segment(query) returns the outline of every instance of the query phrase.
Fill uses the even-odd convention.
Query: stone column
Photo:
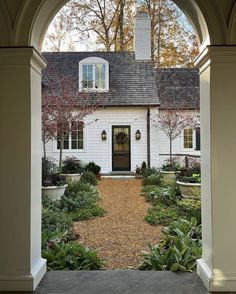
[[[236,190],[235,186],[236,164],[236,46],[209,46],[202,53],[196,62],[196,66],[200,68],[201,90],[201,133],[202,175],[202,213],[203,235],[203,254],[202,259],[198,260],[198,273],[209,291],[236,291],[236,235],[235,231],[236,223]]]
[[[0,167],[0,230],[1,234],[0,239],[0,291],[33,291],[47,270],[45,260],[41,258],[41,69],[45,67],[46,63],[39,53],[35,51],[33,47],[27,47],[25,48],[0,48],[0,148],[1,152]]]

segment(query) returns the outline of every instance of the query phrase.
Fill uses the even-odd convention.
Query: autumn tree
[[[68,16],[68,10],[65,6],[65,8],[61,9],[54,19],[53,20],[49,28],[45,37],[43,47],[45,52],[46,51],[59,52],[64,50],[67,51],[74,51],[75,47],[73,41],[73,32],[71,19]]]
[[[193,61],[198,53],[198,42],[196,37],[192,31],[189,23],[184,19],[183,14],[171,0],[138,0],[138,10],[147,12],[151,20],[151,53],[152,59],[158,67],[164,67],[185,66],[189,67],[193,65]]]
[[[63,10],[72,25],[70,28],[72,32],[77,32],[77,40],[80,38],[81,43],[87,43],[92,41],[98,45],[98,50],[113,51],[133,51],[133,31],[135,15],[140,11],[146,11],[151,19],[151,53],[152,59],[156,66],[161,67],[181,67],[179,66],[192,67],[194,58],[198,55],[198,41],[192,30],[192,27],[183,14],[171,0],[79,0],[70,0]]]
[[[63,152],[65,139],[74,131],[78,131],[78,128],[84,127],[86,117],[102,107],[102,103],[104,103],[103,98],[96,93],[84,92],[78,92],[77,83],[75,83],[73,77],[60,77],[55,70],[47,70],[48,74],[43,75],[45,78],[43,83],[42,98],[42,138],[44,145],[44,156],[46,159],[46,154],[45,145],[48,140],[53,139],[58,140],[60,148],[59,163],[59,172],[61,172],[62,162],[62,154]]]

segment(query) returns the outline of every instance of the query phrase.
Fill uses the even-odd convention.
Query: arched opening
[[[58,0],[51,3],[45,2],[37,13],[31,28],[29,43],[37,48],[41,48],[45,34],[49,25],[56,14],[60,9],[64,5],[69,1],[63,0]],[[195,30],[195,32],[199,39],[200,44],[204,46],[208,45],[211,43],[207,25],[205,18],[199,6],[192,0],[187,2],[179,0],[173,0],[174,3],[184,12],[191,22]]]
[[[180,3],[177,4],[182,8],[182,4],[184,7],[186,9],[184,10],[188,12],[188,16],[190,15],[193,17],[191,18],[195,29],[195,31],[198,35],[200,43],[202,44],[202,48],[208,44],[209,44],[210,41],[209,38],[207,31],[206,24],[203,20],[204,19],[199,9],[196,9],[196,5],[190,5],[190,8],[184,4]],[[45,28],[42,28],[42,34],[40,38],[37,37],[39,41],[37,42],[40,46],[42,43],[43,36],[45,35]],[[37,39],[35,38],[34,38],[35,40]]]
[[[234,77],[236,72],[235,59],[235,47],[225,46],[234,42],[227,29],[226,13],[231,10],[226,3],[216,5],[210,1],[198,1],[198,7],[195,1],[174,1],[192,20],[202,44],[207,40],[206,44],[222,46],[213,46],[204,51],[198,59],[198,65],[201,69],[201,95],[203,104],[201,116],[205,131],[203,146],[206,151],[204,155],[207,163],[205,167],[206,177],[204,192],[203,228],[205,232],[203,245],[204,253],[200,274],[208,288],[212,290],[235,290],[235,262],[232,257],[234,252],[236,240],[232,234],[235,224],[234,212],[235,202],[233,182],[234,164],[228,165],[235,162],[234,149],[235,143],[234,131],[235,119],[235,84]],[[16,201],[18,209],[23,212],[23,219],[18,223],[16,217],[9,221],[9,227],[13,228],[19,225],[21,231],[13,241],[19,246],[19,252],[24,252],[20,257],[12,245],[12,234],[3,229],[8,245],[1,244],[0,248],[3,255],[3,267],[0,266],[2,277],[0,285],[5,290],[7,285],[16,290],[34,289],[37,284],[44,274],[43,269],[39,276],[37,271],[40,266],[40,238],[37,232],[41,229],[38,221],[40,214],[38,210],[34,215],[34,209],[40,206],[39,191],[31,190],[35,177],[28,181],[35,172],[37,176],[40,162],[34,160],[37,156],[32,149],[40,142],[28,127],[36,124],[39,132],[40,114],[36,111],[40,106],[40,77],[39,73],[44,64],[37,53],[32,53],[33,48],[13,48],[16,46],[35,46],[40,52],[40,46],[45,32],[50,21],[59,9],[67,1],[40,1],[41,5],[32,5],[32,1],[24,1],[15,20],[13,11],[11,24],[5,5],[1,11],[5,16],[1,20],[5,29],[0,42],[4,46],[13,46],[9,50],[1,47],[1,54],[4,67],[0,74],[3,85],[2,89],[5,99],[2,109],[2,124],[10,118],[5,115],[6,110],[13,115],[14,120],[10,121],[4,134],[8,135],[7,131],[12,130],[19,124],[24,137],[28,144],[23,145],[20,139],[19,157],[14,154],[15,141],[11,139],[3,149],[9,157],[14,156],[7,161],[3,157],[3,164],[7,171],[16,167],[19,175],[15,174],[14,181],[20,184],[19,188],[23,196],[21,202],[17,196],[17,191],[12,188],[12,183],[5,175],[4,180],[11,185],[10,193],[14,194],[9,204],[6,199],[1,208],[1,215],[4,221],[9,218],[7,211],[13,208],[12,201]],[[41,65],[29,76],[28,64],[25,60],[31,60],[35,70],[35,62]],[[13,107],[7,102],[16,97],[20,97],[21,103],[17,100]],[[15,276],[9,275],[17,263],[19,271],[14,272]],[[23,63],[23,74],[15,64]],[[232,17],[231,23],[231,35],[234,31],[234,22]],[[23,148],[27,148],[29,154],[24,157]],[[15,79],[17,88],[12,87],[12,79]],[[10,68],[6,65],[5,60],[11,60]],[[7,187],[3,184],[3,192],[7,195]],[[12,212],[17,216],[18,211],[14,208]],[[27,182],[27,187],[19,181],[19,176],[22,182]],[[38,248],[33,253],[29,252],[33,248]],[[33,268],[35,259],[38,267]],[[1,6],[8,2],[1,0]],[[36,179],[37,189],[41,188]],[[12,248],[11,253],[6,247]],[[18,110],[22,110],[21,117]],[[38,100],[35,104],[29,103]],[[19,58],[13,60],[12,56]],[[224,195],[225,201],[221,201]],[[31,235],[37,236],[33,239]],[[37,278],[33,280],[36,273]]]

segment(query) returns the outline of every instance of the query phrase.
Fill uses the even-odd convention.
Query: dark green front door
[[[130,126],[113,126],[112,129],[112,171],[130,171],[131,166],[130,153]]]

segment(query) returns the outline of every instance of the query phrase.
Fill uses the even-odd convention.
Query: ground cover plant
[[[148,210],[145,220],[152,225],[161,225],[165,226],[161,240],[156,244],[149,243],[149,252],[142,252],[143,262],[140,267],[141,270],[160,270],[183,271],[191,271],[196,270],[196,260],[201,257],[201,203],[200,199],[190,199],[182,198],[177,184],[172,181],[164,181],[163,179],[156,185],[145,180],[158,174],[158,171],[154,170],[148,174],[147,178],[143,180],[143,186],[140,194],[152,205]]]
[[[140,267],[141,270],[161,270],[182,271],[186,271],[190,272],[196,269],[196,260],[200,258],[202,253],[201,230],[201,225],[197,225],[197,219],[193,218],[190,221],[182,219],[170,223],[169,227],[164,228],[162,232],[163,233],[162,238],[158,244],[149,244],[150,252],[141,252],[144,259]]]
[[[97,252],[83,245],[76,242],[77,237],[72,228],[73,221],[78,220],[83,220],[98,216],[104,216],[105,210],[97,204],[97,203],[101,196],[95,187],[82,181],[69,184],[64,196],[59,200],[53,201],[44,196],[42,202],[43,206],[42,217],[42,255],[47,261],[48,270],[78,270],[82,269],[87,270],[96,270],[102,267],[103,261],[97,256]]]

